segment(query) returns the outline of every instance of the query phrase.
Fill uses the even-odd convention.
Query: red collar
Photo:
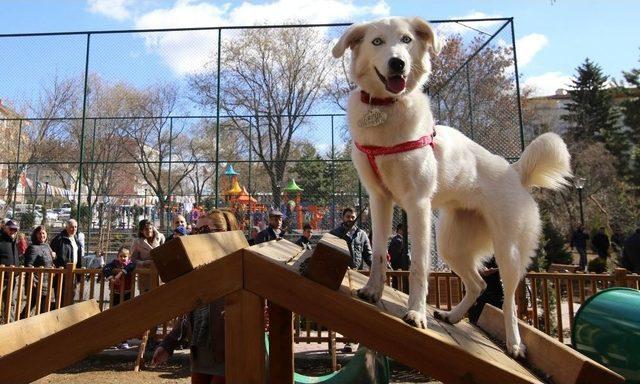
[[[434,138],[436,134],[435,128],[430,135],[426,135],[416,140],[401,143],[391,147],[377,146],[364,146],[356,142],[353,142],[357,148],[366,155],[369,162],[376,176],[381,180],[381,177],[379,169],[375,161],[376,156],[393,154],[397,153],[406,152],[428,146],[435,148]]]
[[[398,100],[395,98],[377,98],[373,97],[365,91],[361,90],[360,94],[360,98],[363,103],[378,106],[390,105],[396,102]]]

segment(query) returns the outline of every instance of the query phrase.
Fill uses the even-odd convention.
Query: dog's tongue
[[[387,79],[387,81],[386,88],[391,92],[396,93],[396,94],[401,92],[405,89],[406,85],[406,83],[405,79],[401,76],[392,76]]]

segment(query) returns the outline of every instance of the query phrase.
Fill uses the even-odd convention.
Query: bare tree
[[[331,66],[327,40],[313,28],[273,28],[269,29],[251,29],[243,31],[241,35],[224,43],[221,72],[221,107],[250,144],[250,149],[261,163],[269,178],[275,207],[280,205],[280,195],[284,180],[286,163],[290,157],[295,134],[305,123],[305,118],[313,106],[325,97],[326,83]],[[215,72],[210,71],[193,77],[191,82],[200,102],[209,106],[215,106],[216,99]]]
[[[73,79],[64,79],[54,76],[50,84],[42,86],[37,100],[27,105],[24,109],[26,117],[38,117],[12,123],[12,128],[17,128],[16,134],[11,136],[11,142],[5,150],[5,156],[9,156],[14,162],[17,158],[18,145],[20,149],[19,163],[14,167],[8,167],[7,178],[7,202],[12,204],[20,175],[33,166],[37,174],[42,167],[41,163],[64,162],[64,157],[69,145],[69,121],[64,119],[72,116],[72,107],[73,101],[78,95],[78,89]],[[33,188],[28,184],[27,188],[30,195],[37,192],[38,184],[34,183]],[[19,138],[17,132],[22,132]],[[51,164],[44,167],[51,167]]]
[[[177,103],[177,89],[172,83],[152,86],[142,90],[127,88],[127,101],[136,107],[134,112],[137,117],[126,120],[127,124],[123,125],[123,131],[127,141],[124,146],[126,153],[134,159],[141,175],[159,202],[160,210],[161,227],[165,228],[165,210],[171,201],[171,197],[184,180],[195,167],[195,163],[179,162],[174,165],[173,160],[183,154],[179,139],[184,130],[184,126],[180,124],[175,124],[170,116],[176,107]],[[169,172],[173,165],[176,172]]]

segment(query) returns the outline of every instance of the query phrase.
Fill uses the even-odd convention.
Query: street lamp
[[[586,179],[587,178],[579,177],[574,179],[574,185],[578,192],[579,201],[580,215],[581,224],[584,229],[584,217],[583,210],[582,195],[582,191],[585,185]]]
[[[42,224],[46,226],[47,218],[47,202],[48,188],[50,176],[46,174],[45,179],[44,199],[43,206],[43,215]]]

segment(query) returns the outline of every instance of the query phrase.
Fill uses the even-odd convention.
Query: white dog
[[[479,273],[482,259],[494,253],[500,270],[505,292],[504,306],[507,349],[514,356],[524,356],[525,350],[520,338],[515,313],[515,291],[537,246],[541,227],[538,208],[530,193],[533,186],[556,189],[566,184],[565,178],[570,176],[570,156],[564,143],[559,136],[549,133],[540,136],[526,148],[519,161],[511,165],[503,158],[492,154],[453,128],[435,125],[428,100],[421,90],[431,71],[429,48],[438,53],[439,43],[430,25],[419,18],[389,18],[370,23],[352,25],[333,47],[333,57],[340,58],[348,47],[352,50],[351,77],[360,86],[350,96],[348,107],[348,120],[354,144],[352,159],[361,180],[369,193],[373,228],[373,259],[369,281],[358,293],[361,298],[375,302],[381,297],[386,271],[386,243],[391,234],[392,210],[394,201],[406,210],[408,217],[408,228],[412,243],[412,258],[408,307],[404,320],[417,327],[426,328],[426,302],[430,249],[432,208],[441,210],[437,237],[439,254],[461,278],[466,288],[466,295],[458,305],[449,312],[436,312],[437,316],[451,323],[459,322],[486,286]]]

